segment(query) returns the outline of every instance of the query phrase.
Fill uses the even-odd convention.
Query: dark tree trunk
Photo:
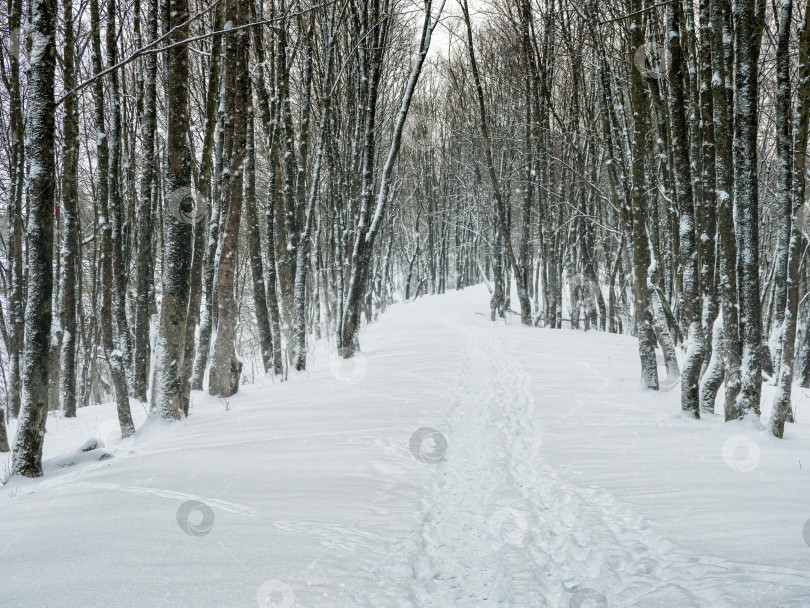
[[[113,307],[114,275],[111,211],[110,206],[110,177],[118,174],[110,170],[109,142],[106,135],[103,79],[98,76],[102,73],[101,46],[98,0],[91,0],[91,28],[93,67],[96,78],[94,85],[94,94],[96,129],[96,150],[98,166],[98,216],[97,220],[99,245],[99,287],[100,293],[99,320],[101,344],[109,368],[114,390],[119,422],[122,438],[134,434],[134,425],[131,416],[123,354],[115,345],[113,324],[115,320]],[[117,183],[113,182],[112,188],[117,190]]]
[[[133,366],[133,397],[146,402],[151,351],[150,338],[150,293],[154,279],[154,265],[152,247],[152,236],[153,226],[152,209],[153,187],[156,168],[155,157],[155,135],[157,127],[157,95],[156,91],[157,57],[152,53],[144,58],[145,77],[144,82],[143,112],[141,122],[143,137],[142,163],[137,217],[136,291]],[[158,0],[148,0],[147,38],[150,43],[157,39],[158,31]]]
[[[63,124],[63,162],[62,201],[64,217],[64,236],[61,252],[61,281],[58,310],[61,318],[62,338],[59,384],[60,404],[64,417],[76,417],[76,407],[77,303],[77,272],[79,268],[79,241],[80,231],[78,209],[79,126],[77,97],[71,94],[65,101]],[[76,86],[74,54],[75,37],[73,30],[73,0],[63,0],[64,26],[63,78],[65,90],[70,91]]]
[[[671,143],[673,152],[676,198],[680,217],[679,228],[680,261],[683,279],[683,314],[688,330],[687,352],[681,377],[681,409],[699,418],[699,380],[705,349],[700,300],[698,259],[695,230],[695,212],[689,154],[689,140],[685,112],[686,101],[684,89],[686,78],[684,67],[686,62],[680,43],[680,29],[682,25],[681,5],[677,2],[667,5],[667,27],[672,63],[670,78]]]
[[[253,298],[264,371],[269,374],[273,369],[273,346],[272,333],[268,313],[258,216],[256,208],[256,182],[254,119],[252,102],[248,107],[245,171],[245,205],[247,238],[248,242],[253,288]]]
[[[225,98],[225,120],[231,140],[228,162],[228,176],[223,193],[223,212],[217,268],[217,330],[213,351],[209,380],[209,393],[226,398],[237,393],[241,374],[242,364],[235,353],[235,335],[237,310],[234,289],[237,266],[237,242],[242,207],[244,166],[246,154],[248,95],[249,91],[247,62],[248,42],[246,30],[240,30],[224,35],[225,55],[225,88],[228,93]],[[226,21],[239,25],[247,22],[248,11],[245,0],[239,0],[237,4],[226,6]]]
[[[777,389],[774,395],[770,424],[771,432],[777,437],[783,437],[785,423],[793,420],[791,402],[795,353],[795,342],[799,300],[799,268],[802,257],[803,238],[796,224],[797,214],[805,203],[806,173],[806,150],[810,117],[810,29],[808,25],[808,13],[810,2],[806,2],[803,20],[799,28],[798,87],[791,121],[786,116],[784,121],[792,122],[794,138],[792,149],[793,161],[791,181],[792,229],[788,252],[786,307],[781,339],[782,353],[778,376]],[[788,44],[789,31],[793,2],[783,3],[780,31],[785,36],[784,47],[780,46],[780,58],[785,63],[779,65],[787,71],[783,75],[789,87]],[[789,103],[784,111],[789,112]]]
[[[53,257],[54,190],[55,181],[54,146],[55,121],[54,88],[56,51],[55,46],[57,11],[55,0],[33,0],[31,6],[31,31],[33,52],[30,58],[26,136],[26,154],[30,168],[28,178],[28,222],[27,226],[28,260],[28,286],[25,316],[25,337],[22,403],[19,417],[17,437],[13,452],[11,473],[32,477],[42,476],[42,449],[48,406],[48,368],[43,363],[48,358],[52,317],[51,303],[53,283],[52,267]]]
[[[185,335],[190,289],[189,281],[192,258],[192,224],[188,222],[188,213],[193,213],[194,202],[191,189],[191,154],[188,144],[189,118],[189,84],[188,45],[179,43],[166,51],[167,91],[167,124],[165,198],[164,231],[164,267],[162,285],[162,298],[156,343],[151,405],[154,413],[164,419],[179,419],[183,411]],[[168,44],[184,41],[188,36],[188,26],[184,25],[188,17],[188,0],[168,0],[168,15],[167,30],[172,32]]]
[[[737,418],[751,412],[760,414],[761,378],[761,314],[759,268],[759,219],[757,134],[758,130],[758,62],[764,19],[765,0],[741,0],[735,4],[734,53],[735,68],[733,149],[735,218],[738,236],[738,253],[740,336],[742,347],[740,392],[736,400]]]
[[[644,90],[643,77],[640,69],[631,69],[630,74],[631,105],[634,116],[632,138],[631,164],[632,180],[632,207],[628,214],[631,219],[631,227],[633,254],[633,278],[636,322],[639,341],[639,354],[641,365],[641,382],[643,386],[657,390],[659,386],[655,354],[655,337],[647,274],[651,262],[646,229],[647,217],[646,174],[644,164],[647,105]],[[640,16],[637,12],[641,7],[641,0],[634,0],[631,5],[631,10],[635,13],[631,19],[630,34],[631,51],[635,52],[644,42]]]
[[[131,383],[132,361],[132,344],[126,310],[127,276],[125,271],[124,248],[124,216],[121,175],[122,129],[121,125],[122,113],[119,86],[118,70],[112,70],[109,75],[110,85],[109,91],[111,103],[111,125],[108,146],[109,153],[108,204],[107,222],[109,223],[112,306],[117,337],[115,358],[120,351],[125,373],[125,391],[127,400],[129,395],[128,387]],[[106,46],[108,64],[112,66],[117,64],[116,0],[107,0]],[[123,402],[119,399],[119,406],[123,408]],[[127,401],[126,410],[130,409]]]

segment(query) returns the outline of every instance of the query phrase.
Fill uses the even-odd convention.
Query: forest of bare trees
[[[176,419],[193,414],[192,389],[227,398],[264,373],[283,381],[306,368],[313,342],[325,339],[340,357],[351,358],[364,348],[360,330],[394,302],[487,283],[492,321],[511,315],[524,326],[636,335],[642,384],[651,390],[679,389],[682,411],[695,419],[719,411],[726,421],[760,413],[763,382],[777,385],[769,429],[779,438],[793,419],[792,386],[810,387],[810,220],[805,193],[810,87],[809,0],[693,0],[599,2],[595,0],[208,0],[8,0],[0,12],[0,199],[2,203],[0,329],[0,451],[13,450],[13,473],[40,477],[46,418],[52,410],[72,418],[80,407],[115,401],[122,438],[135,433],[131,405],[142,401],[157,418]],[[6,418],[18,418],[17,436],[6,438]]]

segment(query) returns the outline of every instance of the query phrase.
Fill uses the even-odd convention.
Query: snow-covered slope
[[[226,402],[195,392],[190,418],[170,426],[151,420],[134,404],[139,431],[130,442],[117,441],[114,405],[84,408],[74,420],[50,417],[45,445],[48,472],[42,480],[10,479],[0,490],[0,606],[74,606],[461,607],[475,606],[556,607],[810,607],[810,417],[804,393],[796,394],[799,424],[789,425],[784,441],[771,440],[750,421],[725,425],[718,419],[688,420],[680,417],[677,393],[641,392],[634,339],[591,332],[552,331],[489,323],[486,289],[479,287],[393,307],[362,334],[363,356],[347,362],[332,359],[323,344],[308,372],[283,383],[261,380]],[[98,439],[107,445],[82,453]]]

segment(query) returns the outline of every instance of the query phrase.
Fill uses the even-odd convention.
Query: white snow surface
[[[330,358],[328,344],[319,344],[309,370],[283,383],[264,377],[225,402],[204,393],[194,393],[190,418],[175,424],[146,419],[144,408],[133,402],[138,433],[124,442],[119,439],[114,403],[80,409],[76,420],[49,415],[45,445],[46,475],[36,481],[12,476],[0,490],[0,607],[51,607],[457,607],[791,607],[810,606],[810,472],[810,418],[805,391],[794,390],[798,423],[788,425],[785,440],[772,439],[752,420],[724,424],[719,416],[696,421],[680,416],[678,392],[656,393],[640,389],[637,341],[627,336],[519,327],[519,319],[490,323],[487,291],[481,286],[393,306],[361,334],[362,355],[347,361]],[[762,421],[766,421],[773,388],[766,385]]]

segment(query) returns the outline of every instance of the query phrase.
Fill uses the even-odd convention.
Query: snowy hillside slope
[[[226,402],[195,392],[190,418],[171,426],[149,419],[134,401],[138,433],[129,441],[118,440],[113,404],[80,409],[77,419],[49,418],[45,444],[46,476],[38,480],[11,477],[0,490],[0,607],[90,607],[99,606],[436,607],[510,606],[519,607],[810,607],[810,406],[805,393],[797,391],[798,424],[788,425],[784,441],[772,439],[751,420],[726,425],[717,419],[690,420],[680,416],[678,394],[641,391],[635,339],[607,334],[533,329],[489,323],[487,292],[483,286],[394,306],[361,334],[363,356],[347,361],[331,359],[326,344],[320,345],[310,371],[282,383],[263,378]]]

